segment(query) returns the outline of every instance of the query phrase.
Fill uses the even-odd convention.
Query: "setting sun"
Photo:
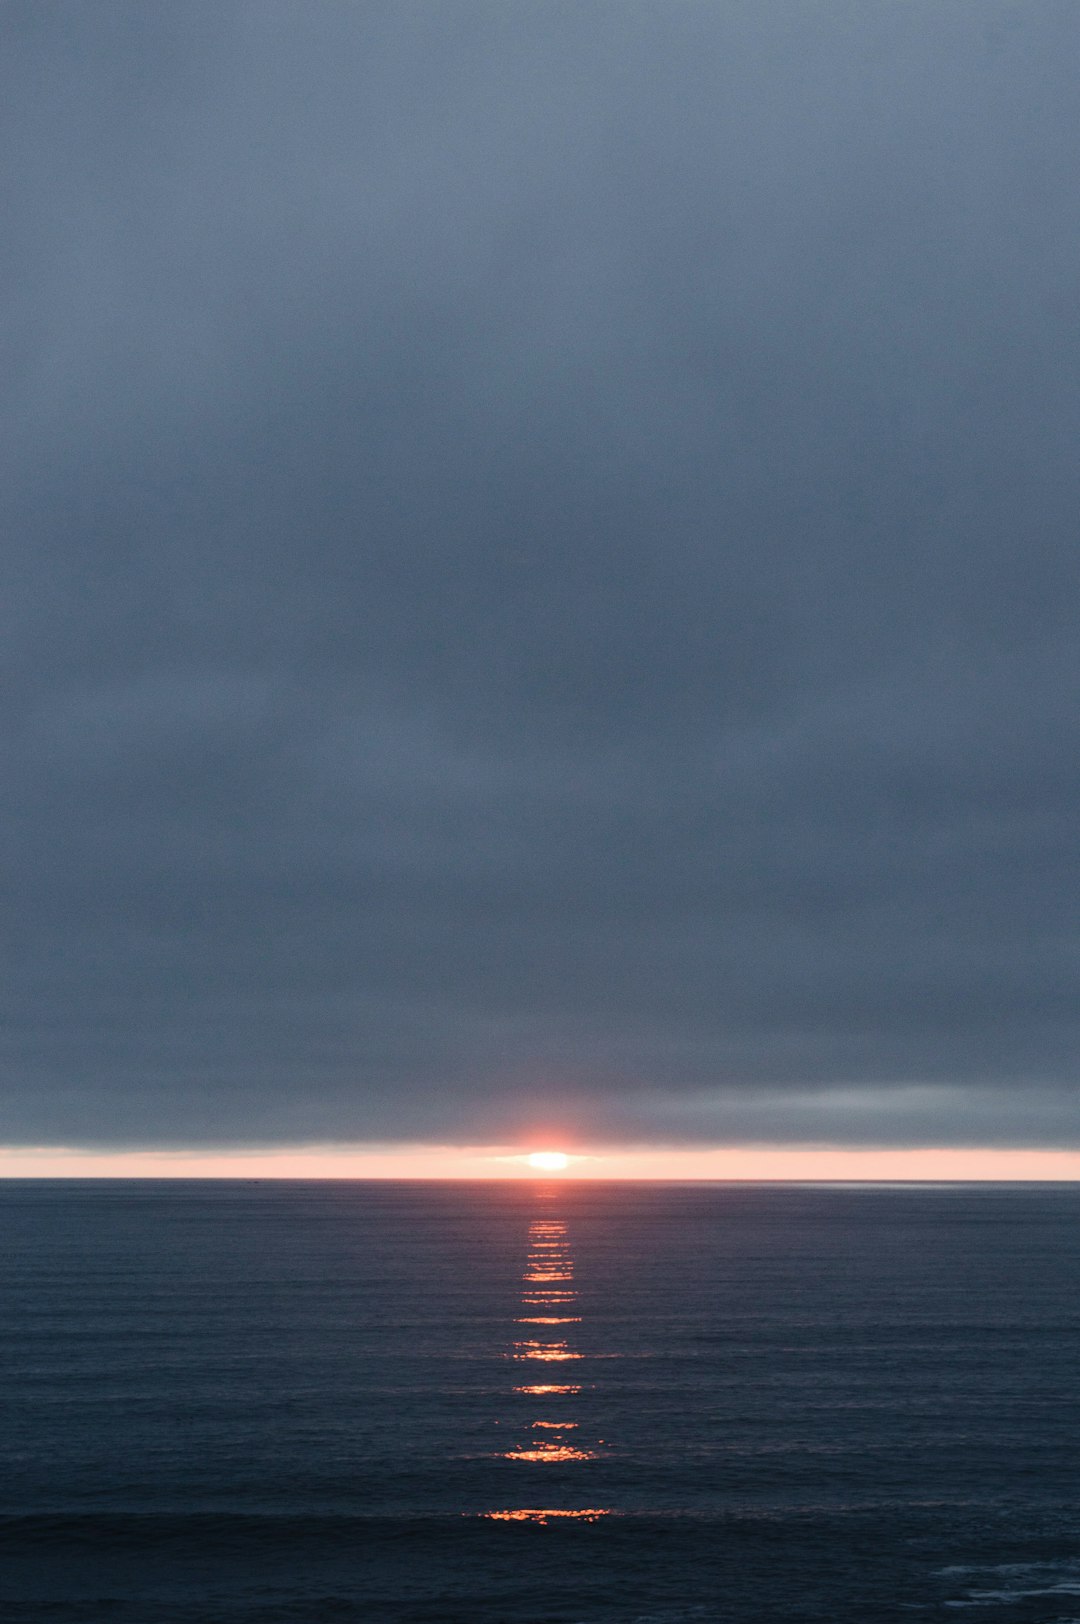
[[[569,1166],[569,1157],[564,1153],[557,1151],[536,1151],[527,1156],[529,1166],[535,1169],[547,1172],[558,1172],[563,1171]]]

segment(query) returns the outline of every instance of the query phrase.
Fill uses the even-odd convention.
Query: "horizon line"
[[[550,1171],[528,1166],[529,1153],[561,1143],[555,1133],[542,1139],[532,1135],[526,1145],[348,1144],[301,1144],[253,1147],[92,1149],[68,1145],[0,1145],[0,1180],[238,1179],[373,1182],[496,1182],[917,1183],[1080,1183],[1080,1149],[1045,1147],[959,1146],[902,1147],[771,1144],[693,1147],[581,1146],[562,1140],[569,1164],[564,1171]]]

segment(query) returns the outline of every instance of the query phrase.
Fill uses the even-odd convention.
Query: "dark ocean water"
[[[755,1621],[1080,1621],[1080,1191],[1074,1188],[192,1183],[0,1184],[3,1320],[0,1335],[0,1618],[20,1624],[332,1624],[350,1621]]]

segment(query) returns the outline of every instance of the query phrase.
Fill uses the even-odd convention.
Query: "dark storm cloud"
[[[1080,1143],[1077,1056],[1078,373],[1075,55],[1080,22],[1073,2],[636,4],[32,4],[3,8],[4,294],[3,846],[11,890],[3,1138],[13,1142],[152,1143],[387,1138],[494,1139],[546,1122],[596,1138]]]

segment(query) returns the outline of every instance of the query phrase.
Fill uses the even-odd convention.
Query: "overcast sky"
[[[503,1141],[545,1122],[592,1141],[1080,1144],[1078,954],[1080,346],[1080,9],[1074,0],[179,0],[7,0],[0,7],[3,212],[0,655],[5,663],[0,830],[8,892],[1,1138],[10,1143],[189,1145],[345,1140]]]

